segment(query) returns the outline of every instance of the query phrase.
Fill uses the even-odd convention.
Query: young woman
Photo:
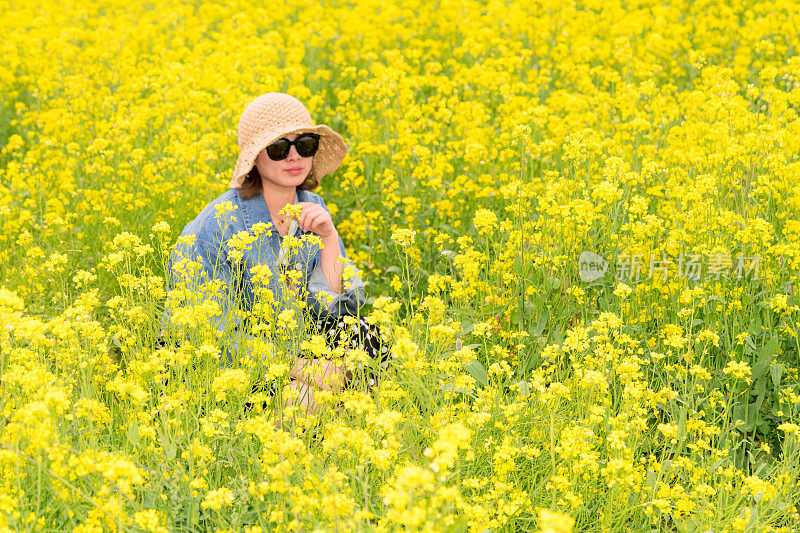
[[[304,311],[313,324],[312,330],[324,336],[330,349],[344,342],[348,348],[363,350],[379,364],[368,365],[384,369],[389,352],[378,329],[355,314],[364,302],[364,285],[353,268],[346,268],[347,255],[330,213],[321,196],[312,192],[323,177],[337,169],[348,151],[342,137],[326,125],[314,125],[306,108],[298,99],[284,93],[267,93],[253,100],[243,112],[237,128],[240,153],[228,191],[214,200],[184,229],[171,261],[171,280],[195,289],[202,306],[211,303],[210,321],[219,334],[228,364],[241,357],[272,357],[276,354],[243,354],[239,349],[242,338],[267,329],[253,315],[268,316],[274,327],[280,325],[284,342],[294,331],[303,334],[297,322]],[[361,373],[326,359],[313,360],[297,349],[303,339],[297,338],[289,347],[291,381],[287,387],[299,395],[299,405],[319,413],[313,394],[314,389],[336,389],[356,385]],[[369,388],[375,383],[376,374],[363,374]],[[261,310],[254,314],[254,303]],[[270,309],[262,310],[266,300]]]

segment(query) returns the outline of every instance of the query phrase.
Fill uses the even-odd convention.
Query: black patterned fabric
[[[341,346],[364,350],[372,359],[371,363],[353,368],[349,373],[346,388],[363,388],[365,384],[367,390],[373,389],[381,374],[388,366],[390,357],[389,352],[388,340],[376,325],[369,324],[364,317],[349,317],[356,322],[347,325],[348,318],[328,316],[316,321],[312,327],[319,334],[323,335],[327,346],[332,349]]]
[[[323,335],[327,346],[332,349],[342,346],[365,350],[371,359],[371,363],[348,370],[346,389],[360,389],[371,390],[377,383],[382,373],[388,366],[390,359],[390,352],[387,338],[376,325],[371,325],[362,317],[352,317],[356,322],[349,325],[344,317],[334,317],[329,315],[324,318],[318,319],[311,324],[311,333]],[[272,396],[277,392],[276,383],[272,382],[268,385],[255,383],[252,388],[252,393],[265,392]],[[310,354],[302,352],[298,356],[306,358],[314,358]],[[244,405],[248,410],[254,406],[248,402]],[[262,407],[267,408],[266,401]]]

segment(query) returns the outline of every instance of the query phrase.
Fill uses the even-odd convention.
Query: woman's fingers
[[[326,228],[326,224],[330,219],[325,212],[312,215],[309,215],[308,224],[309,230],[317,234],[321,234],[321,230],[323,230]]]
[[[308,231],[321,235],[327,235],[330,231],[329,222],[331,227],[333,226],[330,214],[321,206],[317,204],[307,202],[303,202],[297,205],[302,205],[302,210],[299,219],[300,226],[303,230]]]
[[[306,230],[307,226],[308,211],[304,208],[303,210],[298,217],[298,221],[302,230]]]
[[[317,204],[309,203],[305,202],[307,203],[303,203],[297,204],[302,206],[300,217],[301,221],[306,219],[311,214],[315,214],[321,212],[319,211],[324,211],[321,206]]]
[[[319,224],[319,221],[326,217],[326,212],[319,210],[309,210],[309,212],[305,213],[304,222],[307,229],[313,232]]]

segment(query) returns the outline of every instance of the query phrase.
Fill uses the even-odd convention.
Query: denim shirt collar
[[[243,216],[243,221],[246,229],[249,233],[253,225],[259,222],[271,221],[272,219],[262,192],[245,201],[241,196],[240,191],[236,190],[236,194]],[[298,189],[295,193],[294,203],[307,201],[305,190]],[[271,223],[270,231],[274,233],[280,233],[277,227]]]

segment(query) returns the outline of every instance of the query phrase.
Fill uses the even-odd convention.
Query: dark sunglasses
[[[295,146],[300,157],[309,157],[314,156],[318,149],[320,136],[316,134],[308,133],[304,133],[299,136],[293,141],[283,138],[279,139],[266,147],[267,154],[271,160],[278,161],[285,159],[289,154],[291,147]]]

